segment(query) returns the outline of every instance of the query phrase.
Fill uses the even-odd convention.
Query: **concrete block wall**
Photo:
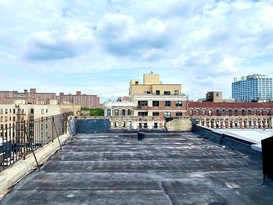
[[[76,124],[76,132],[79,133],[106,133],[110,132],[110,120],[108,119],[95,118],[92,118],[88,119],[77,119]]]

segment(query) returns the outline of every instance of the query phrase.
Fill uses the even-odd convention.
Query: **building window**
[[[0,112],[0,114],[3,114],[3,109],[1,109]]]
[[[16,112],[15,108],[14,110],[13,108],[13,114],[17,113]]]
[[[254,109],[254,115],[257,115],[258,114],[257,109]]]
[[[245,116],[245,111],[246,110],[242,109],[242,116]]]
[[[125,116],[126,114],[126,110],[124,109],[122,109],[122,116]]]
[[[148,101],[138,101],[138,106],[140,107],[144,106],[148,106]]]
[[[212,116],[212,109],[209,109],[208,115],[211,116]]]
[[[154,123],[154,128],[158,128],[158,123]]]
[[[5,109],[5,114],[8,114],[8,109]]]
[[[138,112],[138,116],[148,116],[148,112]]]
[[[152,104],[153,102],[153,107],[158,107],[159,105],[159,101],[153,101]]]
[[[248,109],[248,116],[251,116],[251,109]]]
[[[229,112],[229,116],[232,116],[232,109],[229,109],[228,112]]]
[[[238,111],[239,110],[235,109],[235,116],[238,116]]]
[[[220,109],[216,109],[216,115],[218,116],[222,115],[220,113]]]
[[[182,112],[176,112],[176,116],[182,116]]]
[[[41,114],[44,114],[44,109],[41,109]]]
[[[170,95],[170,91],[164,91],[164,95]]]
[[[205,116],[206,114],[206,109],[203,109],[202,111],[202,115]]]
[[[189,111],[189,115],[192,116],[193,116],[193,109],[190,109]]]
[[[142,128],[142,123],[139,123],[139,128]]]
[[[196,109],[196,116],[200,116],[199,115],[200,110],[198,109]]]
[[[128,128],[132,128],[132,121],[129,121],[128,124]]]
[[[160,95],[160,90],[156,90],[156,95]]]
[[[159,112],[153,112],[152,115],[155,116],[159,116]]]
[[[182,107],[182,101],[176,101],[176,107]]]
[[[270,116],[271,116],[271,110],[269,109],[267,109],[267,115]]]
[[[170,107],[171,105],[171,101],[165,101],[165,107]]]
[[[107,116],[111,116],[111,109],[107,109]]]
[[[146,123],[144,123],[144,128],[148,128],[148,124]]]
[[[166,117],[170,117],[171,116],[171,112],[164,112],[164,116]]]
[[[179,90],[174,90],[174,95],[179,95]]]
[[[127,110],[127,114],[129,117],[132,113],[132,110],[130,109]]]
[[[119,116],[119,109],[116,109],[114,110],[115,116]]]
[[[34,109],[30,109],[30,114],[34,114]]]

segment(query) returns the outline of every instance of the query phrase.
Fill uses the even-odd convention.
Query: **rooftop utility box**
[[[273,180],[273,162],[272,158],[273,154],[273,137],[269,137],[261,141],[262,143],[262,152],[263,170],[264,178],[264,180],[266,175],[269,179]]]

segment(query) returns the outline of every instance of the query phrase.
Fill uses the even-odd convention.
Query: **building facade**
[[[252,102],[247,103],[245,102],[221,102],[217,103],[211,102],[188,102],[188,114],[194,122],[202,126],[213,128],[240,128],[250,128],[265,129],[272,128],[272,123],[273,103],[271,102],[262,103]]]
[[[187,115],[187,97],[182,94],[182,88],[181,84],[163,84],[161,83],[159,74],[149,73],[151,74],[143,74],[143,84],[141,84],[139,80],[131,80],[129,87],[129,96],[128,101],[114,102],[108,102],[104,104],[105,116],[110,117],[111,121],[111,127],[114,129],[165,129],[167,122],[172,119],[186,117]]]
[[[9,139],[15,140],[15,138],[19,139],[19,137],[21,141],[26,141],[26,135],[21,131],[26,130],[28,133],[27,137],[34,138],[34,134],[38,138],[48,138],[53,135],[53,133],[58,128],[55,126],[60,126],[60,122],[56,121],[54,121],[53,116],[58,116],[62,114],[67,113],[74,115],[80,114],[81,106],[72,104],[59,105],[56,100],[51,100],[49,104],[28,104],[23,100],[18,100],[11,104],[0,104],[0,144]],[[62,119],[58,118],[59,121]]]
[[[70,103],[81,105],[82,107],[95,108],[99,108],[100,106],[100,100],[98,96],[96,95],[92,95],[82,94],[81,91],[77,91],[76,94],[68,94],[60,93],[59,97],[58,95],[57,98],[58,102],[62,104],[67,103],[67,102]]]
[[[82,94],[81,91],[77,91],[76,94],[65,94],[61,92],[59,96],[55,93],[38,93],[35,88],[31,88],[29,92],[27,91],[29,90],[24,90],[24,92],[12,91],[0,91],[0,104],[13,104],[15,100],[25,100],[27,104],[48,104],[50,100],[57,100],[59,104],[75,104],[79,105],[83,107],[94,108],[99,108],[100,106],[100,98],[96,95],[92,95]]]
[[[253,75],[243,76],[240,81],[235,78],[233,83],[232,84],[232,98],[234,98],[236,102],[246,102],[257,101],[261,101],[265,102],[272,101],[273,97],[273,92],[272,94],[273,87],[272,82],[272,78],[269,78],[265,75],[255,74]]]
[[[72,115],[76,115],[80,114],[81,106],[72,104],[58,104],[56,100],[51,100],[49,104],[28,104],[23,100],[18,100],[14,102],[16,103],[10,104],[0,104],[0,122],[1,128],[6,127],[8,127],[17,122],[28,121],[32,120],[45,118],[50,116],[57,115],[68,112],[74,114]]]

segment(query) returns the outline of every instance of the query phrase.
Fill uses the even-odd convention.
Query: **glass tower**
[[[253,75],[243,76],[240,81],[239,79],[238,82],[236,78],[235,78],[233,83],[232,84],[232,98],[236,100],[234,101],[241,102],[262,101],[272,101],[273,97],[272,92],[272,78],[269,78],[265,75],[255,74]]]

